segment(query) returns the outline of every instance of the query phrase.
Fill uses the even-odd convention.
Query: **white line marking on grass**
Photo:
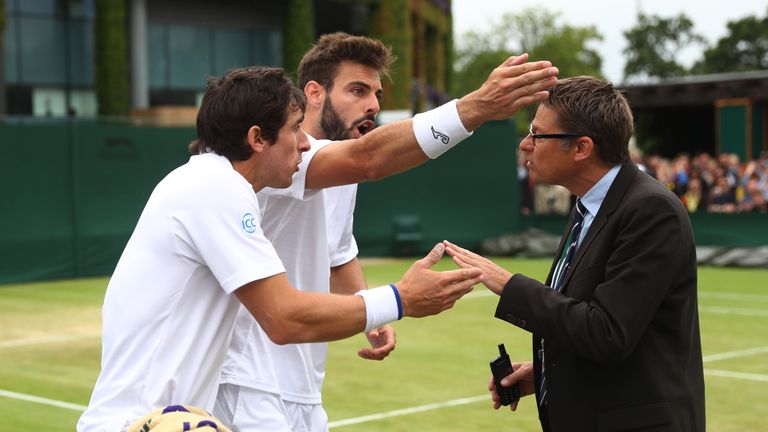
[[[768,382],[768,375],[757,374],[737,372],[723,370],[709,369],[704,369],[704,374],[709,375],[730,378],[745,379],[743,380],[757,381]]]
[[[20,400],[46,405],[63,408],[76,411],[82,412],[86,410],[87,406],[69,403],[51,399],[4,390],[0,389],[0,396],[3,397]]]
[[[732,300],[736,300],[750,302],[768,302],[768,295],[754,295],[750,294],[728,293],[711,292],[707,291],[699,291],[699,297],[706,298],[712,298]]]
[[[703,362],[723,360],[724,359],[729,359],[741,357],[755,354],[759,354],[768,352],[768,345],[763,347],[758,347],[736,351],[727,352],[723,353],[708,355],[703,357]]]
[[[100,332],[94,333],[72,335],[67,335],[51,336],[27,339],[20,339],[0,342],[0,349],[47,343],[58,343],[100,336]]]
[[[362,423],[415,413],[443,408],[472,403],[482,401],[486,401],[490,402],[490,395],[485,395],[458,399],[436,403],[395,410],[382,413],[369,415],[353,418],[331,422],[329,424],[329,428],[338,427]]]
[[[761,309],[745,308],[712,307],[708,306],[700,306],[698,311],[708,313],[723,314],[738,315],[751,316],[768,317],[768,310]]]

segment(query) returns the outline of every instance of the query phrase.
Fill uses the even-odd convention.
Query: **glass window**
[[[89,90],[74,90],[70,92],[70,98],[69,102],[72,110],[72,115],[79,117],[96,117],[98,113],[97,106],[97,100],[95,91]]]
[[[16,36],[16,19],[12,17],[7,17],[4,39],[4,67],[5,79],[8,84],[16,84],[18,81],[18,65],[17,58],[18,54]]]
[[[46,88],[35,88],[32,95],[33,101],[33,115],[41,117],[61,117],[66,115],[66,97],[64,89]]]
[[[93,18],[95,14],[94,0],[71,0],[69,8],[69,16],[77,18]]]
[[[282,66],[282,53],[281,49],[282,43],[280,32],[258,31],[253,31],[253,51],[252,64],[272,66]]]
[[[251,65],[250,50],[250,33],[246,30],[214,30],[214,49],[215,67],[214,74],[218,76],[223,75],[232,68],[249,66]]]
[[[53,15],[57,14],[63,15],[66,5],[64,0],[24,0],[18,2],[18,11],[25,13],[38,14]]]
[[[175,88],[203,88],[207,77],[212,74],[210,40],[208,29],[189,26],[169,26],[168,33],[168,39],[170,59],[170,87]]]
[[[20,25],[19,46],[21,53],[20,81],[24,83],[43,84],[63,84],[66,80],[65,61],[66,41],[63,21],[59,19],[42,17],[38,18],[30,18],[19,18],[18,24]]]
[[[94,62],[93,21],[70,21],[69,35],[70,37],[70,59],[69,64],[71,84],[78,86],[92,86],[94,82]]]
[[[164,88],[168,87],[168,61],[166,36],[167,32],[165,26],[153,24],[149,24],[147,40],[148,44],[149,76],[150,88]]]

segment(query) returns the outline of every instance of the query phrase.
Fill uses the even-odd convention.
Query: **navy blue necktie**
[[[561,291],[563,282],[568,271],[572,260],[574,256],[581,230],[583,225],[584,217],[587,211],[579,199],[577,199],[571,226],[567,240],[560,258],[553,274],[553,278],[550,286],[557,291]]]
[[[579,199],[577,199],[570,230],[560,258],[556,266],[551,283],[551,287],[559,292],[561,289],[577,247],[580,234],[583,224],[585,215],[587,211]],[[545,371],[544,352],[544,340],[542,339],[539,354],[541,362],[540,405],[545,405],[547,396],[547,387]]]

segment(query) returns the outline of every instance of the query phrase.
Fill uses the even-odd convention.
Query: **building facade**
[[[385,108],[412,111],[428,108],[446,99],[451,72],[452,33],[449,0],[382,0],[378,1],[308,0],[271,1],[255,0],[229,0],[225,2],[198,0],[120,0],[109,2],[98,0],[4,0],[5,18],[0,89],[6,97],[0,112],[11,115],[60,117],[64,116],[91,117],[97,115],[97,40],[104,35],[97,34],[96,22],[105,2],[112,8],[122,8],[125,18],[126,59],[131,112],[138,113],[169,106],[191,107],[199,104],[207,76],[220,75],[232,68],[256,64],[278,66],[298,64],[297,58],[319,34],[337,31],[368,35],[379,38],[392,47],[399,60],[391,82],[384,82],[390,94],[384,102]],[[284,41],[298,33],[298,29],[311,29],[293,51],[287,50]],[[305,13],[288,13],[299,9]]]

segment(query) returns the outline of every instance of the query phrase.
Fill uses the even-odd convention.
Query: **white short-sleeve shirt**
[[[244,284],[285,272],[282,263],[261,229],[258,201],[252,187],[232,166],[229,159],[210,153],[191,157],[189,162],[173,171],[158,184],[149,199],[108,285],[103,308],[102,370],[94,389],[89,406],[78,422],[77,431],[119,431],[129,422],[155,408],[171,404],[187,404],[211,410],[215,399],[220,369],[229,345],[230,336],[240,303],[232,293]]]
[[[301,291],[330,292],[330,267],[348,262],[357,255],[357,248],[352,235],[352,217],[356,185],[318,190],[305,189],[307,168],[316,152],[332,142],[327,140],[320,141],[308,136],[312,148],[302,156],[302,161],[290,187],[285,189],[263,189],[258,195],[262,210],[262,225],[265,235],[273,244],[286,269],[287,275],[292,285]],[[319,404],[326,363],[327,343],[312,343],[277,345],[272,343],[256,322],[244,309],[238,315],[232,341],[222,373],[222,382],[278,394],[285,400],[303,404]]]

